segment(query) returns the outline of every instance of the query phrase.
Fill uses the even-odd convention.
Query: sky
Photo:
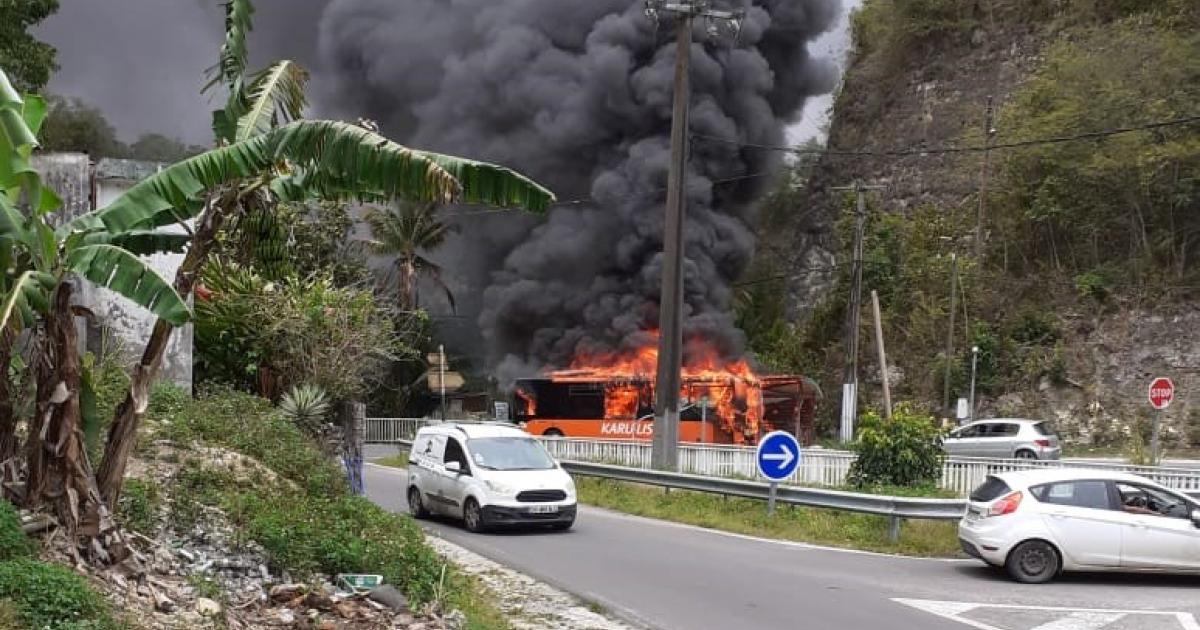
[[[36,35],[58,48],[59,71],[52,77],[48,92],[82,99],[100,108],[125,142],[149,131],[176,136],[188,143],[205,144],[211,141],[210,112],[217,104],[199,95],[205,69],[213,63],[222,37],[221,11],[216,0],[61,0],[60,11],[37,28]],[[316,28],[325,0],[260,0],[251,49],[259,63],[286,56],[314,68]],[[789,140],[795,144],[820,135],[827,122],[832,96],[809,99],[801,119],[787,131]],[[845,0],[845,8],[836,28],[813,44],[814,54],[834,58],[843,64],[849,43],[847,14],[863,0]]]

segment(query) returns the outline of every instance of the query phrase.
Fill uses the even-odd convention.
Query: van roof
[[[511,424],[502,422],[451,422],[423,426],[418,432],[447,433],[445,434],[456,433],[469,439],[491,437],[500,437],[529,436],[527,432]]]

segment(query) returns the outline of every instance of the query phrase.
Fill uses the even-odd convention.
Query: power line
[[[704,134],[692,134],[692,138],[741,147],[791,153],[798,155],[845,156],[856,157],[900,157],[982,152],[1000,149],[1008,149],[1091,140],[1118,135],[1197,123],[1200,122],[1200,114],[1185,117],[1130,126],[1093,131],[1063,136],[1056,136],[1003,143],[993,143],[981,145],[926,147],[885,150],[846,150],[806,148],[743,142]]]

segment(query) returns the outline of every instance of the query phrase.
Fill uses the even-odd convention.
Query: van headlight
[[[495,481],[487,480],[485,483],[489,490],[503,496],[509,496],[515,494],[516,490],[512,487]]]
[[[573,496],[576,494],[576,488],[573,480],[569,476],[565,485],[565,490],[568,495]]]

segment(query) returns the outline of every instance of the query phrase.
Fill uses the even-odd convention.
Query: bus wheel
[[[556,428],[549,428],[544,431],[542,435],[549,437],[563,437],[564,433],[560,430]]]

